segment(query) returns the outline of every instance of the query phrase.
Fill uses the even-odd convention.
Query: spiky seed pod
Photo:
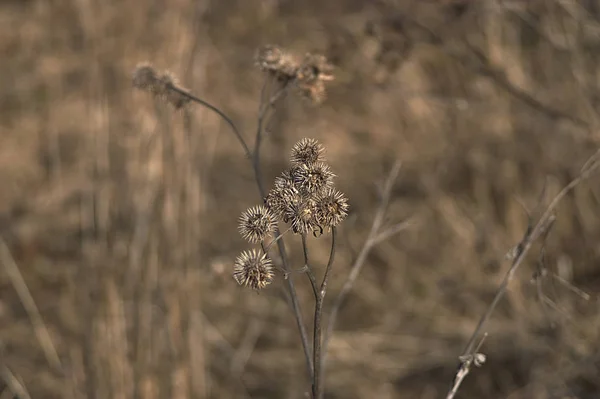
[[[316,213],[315,217],[318,224],[324,227],[335,227],[347,217],[349,208],[347,199],[343,193],[335,189],[332,188],[325,191],[316,198]]]
[[[335,176],[331,171],[328,165],[322,162],[319,162],[309,165],[304,164],[292,169],[294,184],[302,196],[314,196],[333,186],[333,180]]]
[[[239,285],[257,290],[263,289],[272,282],[274,274],[274,270],[272,262],[270,258],[254,249],[244,251],[237,257],[234,266],[234,270],[233,277]]]
[[[308,198],[301,201],[288,204],[288,206],[285,212],[285,217],[291,224],[292,231],[296,234],[305,234],[309,232],[313,232],[320,229],[316,219],[316,202],[312,199]]]
[[[286,211],[291,205],[300,202],[301,198],[297,191],[293,189],[278,188],[274,187],[268,194],[265,200],[265,204],[277,218],[285,223],[289,222]]]
[[[324,150],[323,146],[316,140],[311,138],[303,138],[293,146],[291,153],[290,160],[292,165],[300,166],[301,165],[311,165],[318,162],[322,162],[323,160],[322,154]]]
[[[255,57],[256,63],[262,71],[272,74],[279,79],[287,81],[295,78],[297,71],[299,67],[299,63],[293,55],[277,46],[271,45],[267,45],[258,49]]]
[[[299,193],[295,186],[293,179],[289,172],[290,171],[283,171],[281,175],[275,178],[273,188],[270,190],[265,199],[265,204],[271,211],[274,215],[285,223],[289,222],[287,221],[285,215],[285,211],[290,203],[296,202],[300,200]]]
[[[260,205],[248,209],[242,213],[239,219],[239,223],[238,228],[241,235],[244,239],[251,243],[259,243],[269,236],[275,231],[276,221],[272,212],[267,207]]]

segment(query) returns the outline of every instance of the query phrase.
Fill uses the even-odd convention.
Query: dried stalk
[[[13,258],[4,240],[0,238],[0,259],[14,288],[18,295],[23,306],[27,313],[41,348],[49,365],[55,370],[63,374],[63,367],[50,335],[37,306],[16,263]]]

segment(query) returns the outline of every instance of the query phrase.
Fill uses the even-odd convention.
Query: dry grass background
[[[571,180],[600,144],[598,104],[600,99],[600,4],[594,0],[470,1],[177,0],[173,1],[13,0],[0,3],[0,232],[40,312],[58,356],[44,350],[43,330],[31,320],[10,276],[6,250],[0,271],[0,366],[22,382],[33,398],[302,398],[308,386],[294,319],[274,287],[258,294],[237,287],[231,276],[233,258],[245,247],[236,230],[237,213],[260,201],[249,168],[233,135],[217,117],[200,107],[179,113],[131,88],[130,75],[137,62],[148,60],[175,73],[189,90],[225,110],[249,137],[255,126],[262,76],[253,66],[254,49],[261,44],[276,43],[298,52],[317,50],[327,55],[339,69],[326,104],[316,108],[289,96],[271,124],[263,153],[267,180],[281,172],[290,146],[301,137],[315,137],[325,145],[340,188],[350,197],[352,215],[342,228],[343,245],[337,257],[330,296],[335,295],[367,233],[377,202],[377,187],[396,157],[404,162],[390,208],[390,221],[416,217],[418,224],[375,248],[343,309],[329,351],[327,398],[443,398],[456,370],[457,358],[507,269],[504,254],[521,238],[528,224],[524,204],[532,210],[545,186],[549,196]],[[577,188],[558,208],[557,222],[546,244],[548,276],[532,285],[539,246],[534,250],[488,325],[484,349],[489,361],[466,378],[459,398],[600,398],[600,318],[597,298],[600,291],[600,191],[597,176]],[[308,282],[298,278],[305,311],[313,304]],[[327,242],[311,239],[312,253],[326,260]],[[587,301],[553,277],[553,273],[592,295]]]

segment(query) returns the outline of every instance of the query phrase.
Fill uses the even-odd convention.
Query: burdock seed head
[[[322,154],[324,150],[323,146],[316,140],[311,138],[304,138],[293,146],[290,159],[292,165],[311,165],[324,160],[323,159]]]
[[[257,65],[264,71],[272,74],[279,79],[287,81],[295,78],[297,71],[299,67],[299,63],[293,55],[277,46],[271,45],[267,45],[258,49],[255,57]]]
[[[332,188],[325,191],[316,198],[316,213],[315,217],[318,224],[323,227],[335,227],[347,217],[349,208],[347,198],[339,191]]]
[[[265,199],[265,204],[270,211],[278,218],[285,223],[287,223],[286,212],[287,207],[291,204],[300,201],[300,196],[298,191],[295,186],[292,176],[290,174],[289,170],[286,170],[279,176],[275,178],[273,188],[270,190]]]
[[[305,57],[296,73],[296,83],[301,95],[308,99],[314,104],[321,104],[326,98],[326,92],[325,83],[334,79],[333,71],[334,67],[327,60],[325,56],[308,53]]]
[[[141,90],[147,90],[145,91],[155,92],[158,81],[158,77],[157,73],[152,66],[148,63],[140,63],[135,69],[132,76],[132,80],[133,86]]]
[[[307,53],[296,73],[296,77],[300,82],[309,83],[317,81],[329,81],[334,80],[333,69],[334,71],[334,66],[329,62],[325,56],[318,54]]]
[[[265,206],[260,205],[248,209],[242,213],[239,220],[239,224],[238,228],[240,233],[243,238],[251,243],[259,243],[269,236],[274,232],[276,225],[276,221],[272,212]]]
[[[291,224],[292,231],[296,234],[305,234],[309,232],[313,232],[320,229],[316,219],[316,204],[314,200],[309,198],[307,198],[300,201],[289,204],[285,212],[286,218]]]
[[[173,105],[176,109],[180,109],[189,103],[192,100],[185,94],[188,92],[179,85],[175,76],[168,72],[160,74],[148,63],[144,63],[137,66],[132,77],[132,82],[135,87],[141,90],[147,91],[156,96]]]
[[[265,255],[254,249],[252,250],[243,251],[236,259],[234,266],[234,270],[233,277],[239,285],[257,290],[263,289],[272,282],[274,274],[274,269],[271,260]]]
[[[328,165],[322,162],[318,162],[311,164],[303,164],[292,169],[292,174],[294,183],[299,192],[304,196],[314,196],[333,186],[333,180],[335,176],[331,171]]]

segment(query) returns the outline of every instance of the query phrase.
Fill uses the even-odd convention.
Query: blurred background
[[[396,158],[403,161],[386,217],[389,224],[414,218],[415,224],[374,248],[342,309],[329,348],[326,398],[441,398],[448,392],[463,348],[509,267],[505,255],[526,233],[529,212],[534,219],[561,187],[577,176],[586,159],[600,147],[600,2],[593,0],[334,0],[172,0],[7,0],[0,2],[0,224],[0,398],[12,398],[9,387],[24,386],[33,398],[304,398],[309,387],[294,318],[279,294],[282,278],[260,293],[239,287],[232,278],[232,264],[239,252],[248,248],[237,232],[237,215],[261,200],[243,152],[226,124],[211,112],[196,106],[180,111],[132,88],[131,75],[138,62],[150,61],[157,69],[173,71],[185,88],[227,112],[249,140],[253,137],[264,75],[254,66],[254,50],[263,44],[278,44],[300,55],[310,50],[325,54],[337,67],[325,103],[316,107],[291,94],[278,107],[263,143],[263,173],[268,183],[285,168],[290,147],[303,136],[323,142],[339,188],[350,198],[351,214],[343,226],[327,304],[337,295],[369,231],[379,200],[379,190]],[[535,245],[487,326],[486,364],[468,375],[457,398],[600,398],[600,178],[596,176],[577,187],[560,205],[540,263],[541,244]],[[295,277],[306,321],[310,325],[313,297],[306,277]],[[309,242],[316,264],[326,263],[329,243],[327,236]],[[297,241],[288,241],[293,262],[302,263]]]

